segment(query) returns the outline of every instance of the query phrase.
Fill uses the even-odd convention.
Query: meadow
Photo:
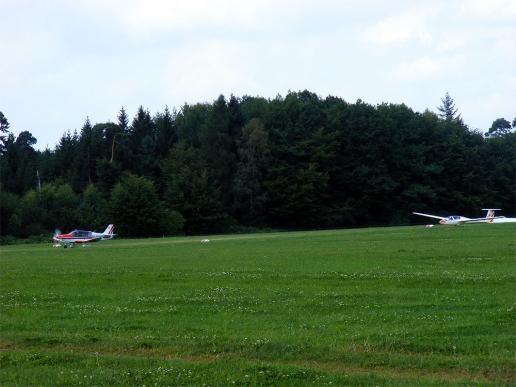
[[[73,249],[51,248],[51,243],[0,247],[0,385],[22,385],[262,385],[508,385],[516,383],[515,341],[516,293],[516,224],[488,225],[482,224],[453,227],[406,227],[128,240],[113,240]],[[199,243],[207,237],[210,243]]]

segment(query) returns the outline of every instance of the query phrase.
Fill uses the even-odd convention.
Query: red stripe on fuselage
[[[66,240],[75,243],[83,243],[96,242],[100,240],[100,238],[95,238],[81,239],[68,236],[58,236],[54,238],[55,241],[64,240]]]
[[[75,243],[85,243],[92,242],[96,242],[100,239],[94,238],[90,239],[84,240],[77,240],[73,242]]]

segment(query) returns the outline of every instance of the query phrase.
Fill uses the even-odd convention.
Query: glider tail
[[[496,217],[495,215],[495,211],[499,211],[501,209],[486,208],[488,209],[482,209],[483,211],[487,211],[486,215],[486,219],[492,219]]]

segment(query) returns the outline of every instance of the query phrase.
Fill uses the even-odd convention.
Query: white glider
[[[430,214],[426,214],[417,212],[413,212],[413,214],[430,218],[439,219],[439,224],[446,225],[456,225],[472,223],[501,223],[516,222],[516,218],[507,218],[504,216],[495,216],[495,211],[499,211],[501,209],[482,209],[483,211],[487,211],[486,216],[482,218],[470,218],[462,216],[456,215],[445,217]]]

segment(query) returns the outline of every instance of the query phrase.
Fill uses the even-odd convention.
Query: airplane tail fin
[[[487,211],[485,219],[487,219],[488,224],[489,223],[493,223],[494,219],[501,218],[503,218],[503,216],[497,216],[495,215],[495,211],[499,211],[502,209],[496,208],[498,209],[488,208],[486,209],[482,209],[483,211]]]
[[[487,209],[482,209],[483,211],[487,211],[486,215],[486,219],[491,219],[495,218],[495,211],[499,211],[502,209],[485,208]]]
[[[109,224],[106,229],[103,233],[105,235],[113,235],[114,226],[113,224]]]

